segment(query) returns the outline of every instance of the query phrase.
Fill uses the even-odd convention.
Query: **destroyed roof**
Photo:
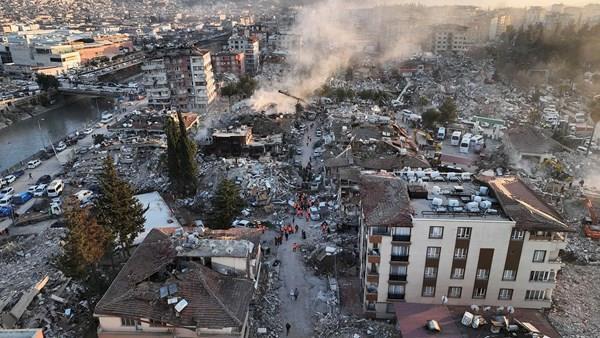
[[[253,251],[254,247],[254,243],[246,240],[234,240],[212,239],[198,239],[194,244],[186,243],[182,246],[183,249],[178,252],[178,256],[191,257],[236,257],[241,258],[248,257]]]
[[[95,308],[95,315],[100,316],[104,315],[120,317],[149,319],[177,327],[206,328],[217,328],[242,327],[253,292],[252,281],[224,276],[198,263],[186,261],[186,268],[170,273],[177,268],[175,261],[176,254],[170,237],[155,228],[138,247],[119,273]],[[173,306],[167,304],[167,297],[161,297],[161,288],[174,284],[177,291],[169,296],[187,300],[188,305],[177,316]]]
[[[410,205],[410,200],[407,187],[406,182],[401,179],[391,175],[373,174],[363,174],[361,177],[361,201],[366,226],[412,226],[412,218],[413,210]]]
[[[572,231],[555,209],[543,201],[541,197],[519,178],[516,176],[503,176],[499,177],[483,176],[478,176],[476,179],[483,183],[488,185],[494,192],[496,197],[499,201],[505,214],[516,222],[516,227],[526,230],[533,231]]]
[[[359,166],[365,169],[380,170],[386,170],[390,171],[396,169],[400,169],[405,167],[420,168],[429,168],[430,164],[424,159],[415,156],[407,155],[398,155],[396,156],[383,156],[379,158],[373,158],[365,159],[355,158],[354,162]]]
[[[12,329],[8,330],[0,329],[0,338],[36,338],[43,337],[43,332],[41,328],[37,328],[39,329]]]
[[[171,210],[162,197],[158,192],[154,191],[149,193],[141,194],[134,196],[141,204],[145,211],[144,214],[145,219],[144,226],[144,231],[136,237],[134,243],[137,244],[143,241],[145,237],[149,234],[151,230],[156,228],[172,230],[181,228],[181,224],[177,220]]]
[[[562,145],[553,139],[548,137],[534,128],[529,126],[523,126],[508,130],[507,133],[508,141],[512,144],[513,148],[522,153],[540,154],[544,154],[562,151],[566,150]]]

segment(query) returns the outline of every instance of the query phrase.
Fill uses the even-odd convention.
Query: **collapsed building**
[[[403,171],[397,177],[387,174],[363,174],[360,178],[360,227],[361,273],[364,311],[368,317],[385,318],[393,316],[394,303],[399,302],[436,304],[442,299],[449,305],[462,305],[479,304],[495,306],[527,308],[550,308],[557,273],[561,268],[559,252],[566,247],[566,233],[573,231],[553,208],[547,204],[519,178],[514,176],[492,177],[483,176],[473,177],[467,173],[440,173],[436,171]],[[416,178],[429,176],[427,180]]]
[[[260,262],[262,254],[260,246],[245,240],[201,239],[198,234],[176,231],[170,234],[154,229],[145,238],[119,273],[96,307],[94,315],[99,321],[98,336],[103,338],[143,332],[144,337],[161,337],[167,334],[183,337],[243,337],[247,336],[249,306],[255,287],[251,279],[246,277],[256,277],[260,268]]]
[[[213,131],[211,138],[212,143],[208,148],[211,153],[234,155],[252,155],[268,153],[272,155],[278,155],[282,150],[283,134],[276,134],[259,137],[252,133],[252,127],[243,125],[237,128],[221,129]]]

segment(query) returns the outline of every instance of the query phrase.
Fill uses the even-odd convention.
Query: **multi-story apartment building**
[[[432,49],[434,53],[449,52],[464,53],[469,49],[472,43],[472,38],[470,35],[467,27],[453,24],[436,25],[433,30],[432,41]]]
[[[489,39],[494,40],[498,39],[502,34],[506,32],[508,27],[512,25],[512,19],[510,15],[501,14],[494,17],[490,20]]]
[[[245,56],[245,69],[246,73],[253,75],[257,73],[259,69],[260,65],[260,53],[259,40],[254,37],[248,37],[237,35],[232,35],[228,41],[228,49],[235,51],[240,51],[244,52]]]
[[[443,174],[408,171],[397,177],[387,174],[361,174],[360,247],[364,310],[369,317],[385,318],[394,316],[394,302],[425,303],[429,304],[510,306],[524,308],[545,308],[550,306],[557,272],[562,268],[558,252],[566,246],[565,233],[571,231],[555,210],[544,202],[518,177],[479,177],[472,181],[469,174]]]
[[[221,75],[225,73],[229,73],[237,75],[239,77],[245,74],[245,56],[244,52],[238,51],[222,51],[216,53],[212,55],[212,62],[214,69],[215,76]]]
[[[144,78],[143,82],[147,92],[149,105],[161,108],[170,108],[195,112],[205,112],[217,96],[214,80],[210,52],[206,50],[191,48],[174,48],[176,49],[159,50],[141,67],[144,72]]]

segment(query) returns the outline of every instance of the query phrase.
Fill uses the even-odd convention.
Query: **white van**
[[[438,130],[437,135],[437,139],[440,140],[444,140],[446,135],[446,129],[444,127],[440,127]]]
[[[466,136],[471,134],[466,134],[461,141],[459,151],[462,153],[467,153],[469,152],[470,142],[470,137],[468,137]]]
[[[53,181],[48,185],[47,190],[47,196],[51,198],[60,196],[64,188],[64,184],[62,180],[58,179]]]
[[[472,143],[476,152],[481,151],[482,148],[485,141],[482,135],[475,135],[470,139],[470,143]]]
[[[101,123],[106,123],[111,122],[113,118],[113,114],[107,113],[108,114],[103,114],[101,119]]]
[[[29,169],[33,169],[37,167],[43,163],[38,159],[34,159],[36,160],[32,160],[27,163],[27,168]]]
[[[462,133],[460,132],[462,131],[454,131],[451,136],[451,145],[456,146],[458,146],[460,142]]]

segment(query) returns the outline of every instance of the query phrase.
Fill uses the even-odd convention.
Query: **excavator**
[[[278,90],[279,93],[283,95],[287,96],[296,100],[296,106],[300,105],[302,102],[306,107],[308,104],[308,102],[301,98],[297,96],[293,95],[286,91],[282,90]],[[316,119],[316,114],[315,112],[303,110],[303,116],[307,119],[312,121]]]

